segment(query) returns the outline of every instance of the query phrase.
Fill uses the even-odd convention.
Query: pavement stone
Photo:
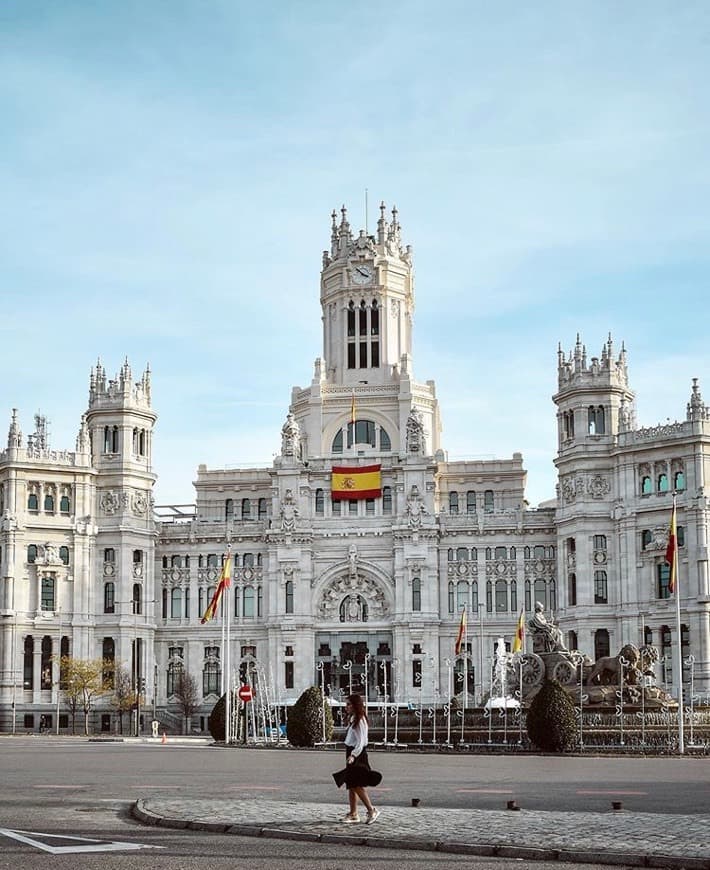
[[[319,842],[332,842],[536,860],[558,860],[622,866],[643,866],[710,870],[710,813],[691,815],[642,813],[622,811],[604,813],[576,812],[508,811],[394,807],[378,803],[381,814],[375,825],[344,825],[340,820],[347,810],[346,804],[269,800],[193,799],[183,796],[179,798],[152,797],[138,800],[133,808],[134,816],[144,823],[168,827]]]

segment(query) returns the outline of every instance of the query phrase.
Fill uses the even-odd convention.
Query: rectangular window
[[[284,663],[284,686],[286,689],[290,689],[294,688],[294,662],[288,661]]]
[[[338,500],[332,500],[331,510],[332,516],[341,516],[341,502]]]
[[[360,358],[359,363],[359,368],[367,368],[367,350],[368,344],[365,340],[359,343],[359,354]]]
[[[606,571],[600,570],[594,571],[594,602],[600,604],[604,604],[608,603],[607,586],[607,576]]]
[[[607,550],[607,541],[606,536],[602,535],[593,535],[593,546],[595,550]]]
[[[657,565],[657,588],[658,592],[657,597],[660,599],[668,599],[671,597],[671,593],[669,589],[670,571],[670,567],[666,561]]]
[[[41,611],[55,611],[55,581],[53,577],[44,575],[42,578],[41,583]]]
[[[348,343],[347,352],[347,365],[348,369],[352,369],[356,368],[356,347],[354,342]]]
[[[384,486],[382,492],[382,500],[383,514],[392,514],[392,488],[389,486]]]
[[[379,343],[374,340],[371,344],[371,367],[378,368],[380,364]]]
[[[350,515],[358,515],[358,502],[355,500],[348,500],[348,511]]]
[[[375,515],[375,499],[366,499],[366,515],[371,516]]]

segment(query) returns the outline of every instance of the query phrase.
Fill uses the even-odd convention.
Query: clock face
[[[359,285],[369,284],[373,279],[374,275],[374,270],[370,265],[364,264],[355,264],[352,268],[352,282]]]

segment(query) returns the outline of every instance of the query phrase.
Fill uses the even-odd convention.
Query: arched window
[[[412,612],[421,612],[421,578],[417,576],[412,579]]]
[[[37,545],[33,544],[29,544],[27,550],[27,562],[30,564],[35,564],[37,557]]]
[[[453,548],[449,548],[447,552],[447,560],[450,561],[454,561],[455,557],[455,552]]]
[[[646,475],[642,477],[641,484],[641,494],[644,495],[652,493],[652,485],[651,476]]]
[[[341,428],[336,434],[333,440],[331,451],[333,453],[343,453],[343,433]]]
[[[251,519],[251,499],[247,498],[242,499],[241,514],[242,519]]]
[[[59,551],[59,555],[61,562],[65,565],[69,565],[69,548],[66,546],[60,546]]]
[[[48,513],[54,513],[55,509],[55,501],[54,496],[50,493],[46,493],[44,500],[44,511]]]
[[[568,633],[568,650],[577,650],[578,641],[576,632],[571,629]]]
[[[320,516],[324,516],[324,490],[321,488],[317,488],[315,492],[315,511],[316,515]]]
[[[39,503],[37,494],[33,493],[28,494],[27,509],[30,511],[37,512],[39,509]]]
[[[143,561],[143,550],[133,550],[133,562],[134,566],[142,565]]]
[[[391,486],[384,486],[382,490],[382,502],[383,514],[392,514],[392,490]]]
[[[115,563],[115,550],[112,548],[104,548],[104,563]]]
[[[478,598],[478,583],[475,579],[471,584],[471,590],[472,598],[471,607],[473,612],[477,612],[479,603]]]
[[[469,599],[469,590],[468,583],[462,580],[457,583],[456,592],[456,609],[459,611],[468,607]]]
[[[113,665],[115,664],[115,643],[113,638],[104,636],[102,644],[102,658],[106,664],[103,674],[104,680],[110,688],[114,688],[115,682],[115,673]]]
[[[459,547],[456,551],[456,561],[468,561],[468,549],[465,547]]]
[[[568,606],[576,606],[577,601],[576,573],[570,573],[568,577]]]
[[[484,493],[484,512],[488,513],[492,513],[494,510],[494,494],[492,490],[486,490]]]
[[[497,580],[495,584],[495,596],[496,612],[504,612],[508,610],[507,591],[507,583],[503,580]]]
[[[257,617],[262,617],[263,613],[263,589],[261,585],[257,585]]]
[[[234,515],[234,501],[231,497],[225,500],[225,519],[228,520],[233,519]]]
[[[255,614],[255,601],[254,586],[245,586],[243,590],[243,609],[242,613],[244,618],[254,618]]]
[[[657,488],[658,492],[668,492],[669,488],[668,478],[665,473],[661,473],[658,477],[657,482]]]
[[[391,440],[387,432],[382,428],[380,428],[380,450],[383,452],[387,452],[391,451]]]
[[[549,603],[547,600],[547,587],[546,582],[542,579],[539,578],[534,581],[534,589],[535,601],[542,603],[545,610],[549,610]]]
[[[265,519],[267,516],[267,499],[262,497],[258,499],[258,519]]]
[[[594,634],[594,650],[595,660],[609,655],[610,647],[609,632],[605,629],[597,629]]]
[[[486,583],[486,610],[489,614],[493,612],[493,587],[492,583],[489,579]]]
[[[182,591],[179,587],[175,587],[171,590],[170,597],[170,619],[180,619],[182,615]]]
[[[466,498],[466,511],[469,515],[476,512],[476,493],[473,491],[467,491]]]
[[[243,558],[243,567],[254,567],[254,553],[244,553]]]
[[[449,492],[449,514],[458,514],[459,510],[459,503],[458,492],[454,491]]]
[[[65,494],[61,496],[60,501],[60,512],[63,514],[70,514],[70,501],[69,496]]]
[[[162,618],[167,620],[168,612],[168,592],[167,588],[162,588]]]
[[[294,586],[293,581],[287,581],[285,585],[285,614],[293,614],[294,610]]]
[[[674,489],[677,491],[681,491],[685,490],[685,476],[683,471],[677,471],[674,476]]]
[[[217,554],[208,554],[207,559],[207,567],[219,567],[219,560]]]
[[[496,546],[494,552],[494,558],[497,560],[507,560],[507,548],[504,546]]]

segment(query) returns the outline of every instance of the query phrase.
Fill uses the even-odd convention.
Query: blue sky
[[[333,209],[348,204],[353,227],[364,226],[364,189],[369,190],[371,228],[380,199],[398,206],[405,241],[414,245],[417,286],[414,361],[416,379],[435,379],[442,407],[443,443],[451,458],[524,455],[531,504],[554,496],[556,354],[558,341],[569,351],[579,331],[591,357],[599,353],[608,333],[626,344],[640,425],[684,417],[693,376],[710,399],[710,376],[706,346],[710,273],[710,100],[710,5],[704,2],[388,2],[245,2],[226,0],[102,3],[5,0],[0,6],[0,347],[2,414],[17,406],[26,433],[38,408],[50,418],[53,447],[71,449],[87,399],[89,370],[99,355],[112,377],[127,354],[136,374],[150,361],[158,423],[154,451],[158,503],[192,502],[195,468],[271,462],[294,384],[307,385],[320,348],[319,268]]]

